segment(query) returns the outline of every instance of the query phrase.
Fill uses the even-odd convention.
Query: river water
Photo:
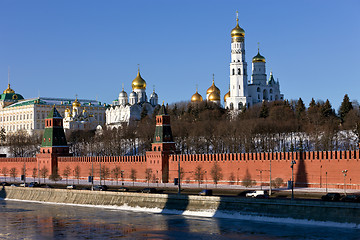
[[[277,222],[253,221],[221,218],[190,217],[178,215],[170,215],[127,211],[94,207],[87,207],[52,204],[35,203],[9,200],[5,201],[0,200],[0,239],[108,239],[207,239],[260,239],[264,240],[273,239],[360,239],[360,229],[353,226],[330,226],[314,224],[308,224],[284,223],[288,220],[281,220]]]

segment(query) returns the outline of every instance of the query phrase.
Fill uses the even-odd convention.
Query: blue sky
[[[227,91],[229,82],[230,42],[230,31],[235,25],[235,13],[238,9],[240,26],[245,30],[246,59],[248,63],[248,72],[251,72],[251,58],[257,54],[257,42],[260,42],[260,53],[266,57],[268,75],[272,69],[275,79],[279,78],[281,90],[287,99],[297,99],[301,97],[307,106],[311,99],[329,100],[337,111],[345,93],[349,94],[350,100],[359,100],[360,79],[359,75],[360,61],[360,1],[354,0],[336,1],[314,0],[294,1],[157,1],[104,1],[76,0],[78,1],[2,0],[0,4],[0,89],[6,89],[8,66],[11,72],[11,87],[26,98],[41,96],[74,98],[77,93],[79,98],[94,99],[108,103],[117,98],[123,83],[126,92],[131,93],[131,82],[136,76],[138,64],[140,64],[141,74],[148,84],[147,91],[149,97],[154,85],[160,102],[170,103],[189,100],[197,87],[204,98],[207,89],[211,84],[213,72],[215,76],[215,83],[220,88],[222,97]]]

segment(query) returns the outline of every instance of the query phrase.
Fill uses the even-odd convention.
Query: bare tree
[[[194,175],[195,179],[198,183],[199,188],[200,186],[200,185],[202,182],[203,181],[205,172],[204,171],[200,165],[198,165],[195,170]]]
[[[1,170],[1,172],[5,178],[5,182],[6,180],[6,178],[8,174],[8,170],[7,167],[3,167]]]
[[[66,184],[68,184],[68,178],[71,173],[71,169],[70,166],[65,166],[67,167],[63,170],[63,174],[62,174],[66,179]]]
[[[134,186],[134,182],[135,182],[137,177],[136,174],[137,176],[137,171],[136,170],[132,168],[131,171],[131,173],[130,178],[131,178],[133,182],[133,186]]]
[[[243,179],[242,180],[242,185],[246,187],[250,187],[255,183],[251,178],[251,176],[248,170],[247,168],[246,173]]]
[[[78,181],[78,185],[79,183],[80,175],[81,171],[80,166],[77,165],[74,170],[75,177]]]
[[[229,177],[229,184],[232,185],[236,182],[236,178],[233,172],[232,171]]]
[[[111,173],[112,171],[113,178],[117,179],[116,180],[116,185],[118,185],[118,180],[121,174],[121,168],[118,166],[116,167],[113,169],[112,169]]]
[[[37,178],[38,173],[37,172],[38,170],[35,166],[32,170],[32,175],[34,183],[35,181],[36,176]]]
[[[104,166],[99,170],[101,171],[101,175],[104,180],[104,185],[106,185],[106,180],[109,176],[110,175],[110,171],[109,168],[108,168]]]
[[[14,182],[17,175],[17,169],[14,167],[10,169],[10,177],[13,177],[13,180]]]
[[[217,186],[218,182],[223,178],[222,170],[220,166],[219,166],[217,162],[216,161],[211,169],[211,172],[210,173],[213,180],[216,186]]]
[[[49,171],[44,165],[44,167],[40,169],[40,175],[43,179],[45,184],[45,179],[48,175]]]
[[[148,168],[145,170],[145,176],[147,183],[148,181],[148,187],[152,176],[152,169]]]

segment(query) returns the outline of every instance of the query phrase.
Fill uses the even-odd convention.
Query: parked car
[[[29,187],[39,187],[40,186],[38,182],[30,182],[29,185]]]
[[[157,193],[157,189],[155,188],[145,188],[140,192],[145,193]]]
[[[128,192],[129,190],[129,188],[125,187],[120,187],[119,190],[121,192]]]
[[[108,189],[109,188],[105,185],[95,185],[93,188],[94,191],[107,191]]]
[[[338,193],[327,193],[327,194],[322,196],[321,199],[321,200],[326,201],[339,201],[341,199],[341,195]]]
[[[212,196],[213,194],[212,190],[208,189],[205,189],[200,192],[199,193],[200,196]]]
[[[74,185],[69,185],[65,188],[70,189],[76,189],[76,186]]]
[[[28,187],[28,184],[26,183],[22,183],[18,186],[23,187]]]
[[[267,198],[269,197],[268,192],[269,191],[263,190],[256,190],[248,193],[246,193],[246,197],[259,198]]]
[[[341,200],[341,201],[346,202],[360,202],[360,195],[353,194],[349,194],[347,195],[342,197]]]

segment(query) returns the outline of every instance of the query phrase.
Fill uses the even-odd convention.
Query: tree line
[[[213,103],[205,101],[200,103],[180,102],[165,106],[171,118],[172,130],[177,149],[183,154],[237,153],[250,152],[263,152],[312,151],[353,150],[358,148],[360,129],[360,115],[359,104],[355,101],[351,102],[346,94],[337,113],[333,108],[329,100],[324,101],[312,99],[307,107],[301,99],[269,102],[265,101],[261,104],[255,105],[240,112],[229,111]],[[129,124],[124,124],[118,128],[103,128],[102,130],[84,131],[73,131],[66,134],[70,149],[74,156],[110,156],[143,155],[151,149],[155,127],[155,119],[160,107],[156,107],[152,116],[142,112],[140,121],[134,121]],[[20,131],[13,134],[8,134],[3,144],[8,146],[13,156],[34,156],[40,148],[41,136],[37,135],[29,135],[24,131]]]

